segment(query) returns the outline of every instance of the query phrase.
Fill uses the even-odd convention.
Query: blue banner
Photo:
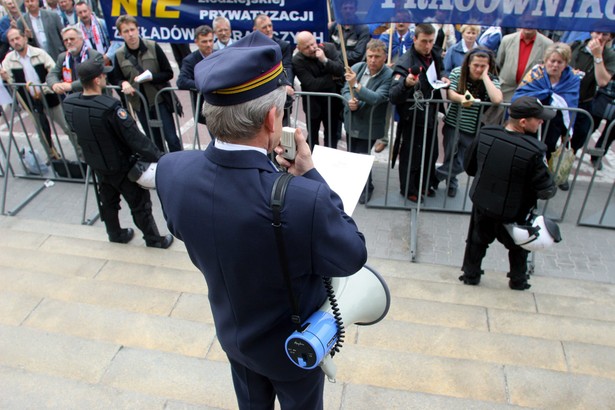
[[[615,32],[615,0],[358,0],[355,14],[349,13],[345,0],[332,0],[335,18],[343,24],[378,23],[394,21],[403,18],[405,22],[419,23],[423,22],[465,24],[476,24],[490,26],[515,27],[587,32],[592,31]]]
[[[185,43],[194,41],[194,28],[204,24],[212,26],[213,20],[220,15],[229,19],[232,30],[232,38],[236,40],[253,31],[253,20],[260,13],[270,16],[276,36],[295,44],[296,33],[304,30],[311,31],[319,42],[327,40],[327,14],[325,1],[303,0],[107,0],[101,2],[105,20],[112,38],[121,39],[114,23],[119,15],[128,14],[137,18],[141,36],[160,42]]]

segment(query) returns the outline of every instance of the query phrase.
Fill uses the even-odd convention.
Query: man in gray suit
[[[52,11],[40,9],[39,0],[24,0],[24,4],[27,11],[24,16],[27,27],[24,27],[22,19],[18,23],[18,27],[25,32],[28,37],[29,42],[33,45],[44,50],[55,60],[61,52],[65,51],[62,39],[61,32],[64,27],[58,14]]]

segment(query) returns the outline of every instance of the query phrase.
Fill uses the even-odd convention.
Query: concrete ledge
[[[522,406],[537,408],[554,409],[611,409],[615,401],[615,380],[545,370],[506,366],[505,371],[510,394],[511,403]]]
[[[518,409],[519,407],[511,405],[475,400],[457,398],[411,391],[406,391],[362,385],[347,385],[344,397],[344,408],[358,410],[369,410],[378,409],[397,410],[418,409],[441,410],[456,410],[461,409],[484,410],[503,410]]]
[[[379,387],[418,392],[499,403],[507,403],[505,379],[502,366],[488,363],[429,356],[417,353],[390,351],[354,345],[345,345],[342,352],[335,356],[334,360],[338,367],[338,381],[355,385],[368,385]]]
[[[204,357],[208,346],[215,335],[215,330],[213,326],[189,321],[102,308],[97,306],[46,299],[32,312],[23,325],[55,333],[61,333],[91,340],[101,340],[120,345],[175,353],[196,357]]]
[[[562,341],[569,341],[615,347],[615,327],[612,322],[547,315],[508,311],[497,309],[489,310],[489,320],[491,332],[511,334]]]
[[[48,409],[52,408],[61,409],[90,409],[94,410],[119,409],[141,409],[164,410],[166,402],[165,398],[159,398],[104,386],[96,385],[40,374],[33,373],[23,370],[0,366],[0,407],[6,409]]]
[[[357,327],[359,332],[358,345],[365,347],[417,353],[430,356],[461,359],[498,364],[509,364],[555,370],[566,371],[567,366],[561,342],[506,334],[498,334],[485,331],[441,327],[391,321],[385,321],[373,326]]]
[[[25,327],[16,327],[0,325],[0,352],[0,365],[59,377],[67,379],[79,380],[88,383],[97,383],[100,379],[115,355],[119,350],[121,346],[103,342],[86,340],[65,335],[55,334]]]
[[[44,273],[2,268],[0,270],[3,274],[1,281],[3,289],[30,295],[41,298],[51,298],[64,301],[82,303],[135,312],[165,316],[169,315],[181,295],[177,292],[115,283],[96,279],[56,275],[51,273]]]

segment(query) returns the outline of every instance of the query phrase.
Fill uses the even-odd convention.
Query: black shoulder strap
[[[288,185],[293,177],[291,173],[282,173],[276,180],[273,185],[270,204],[273,215],[273,220],[272,224],[275,233],[278,250],[279,261],[282,268],[284,279],[287,289],[292,311],[291,321],[299,331],[301,327],[301,320],[298,303],[293,291],[283,237],[281,215],[282,210]]]

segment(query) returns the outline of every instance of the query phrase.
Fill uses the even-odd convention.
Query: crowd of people
[[[523,95],[537,96],[543,104],[562,108],[557,117],[542,128],[548,156],[562,143],[570,144],[575,151],[583,147],[590,130],[590,116],[570,114],[568,108],[582,108],[592,114],[596,129],[601,119],[591,103],[599,88],[605,92],[615,70],[615,55],[611,47],[611,33],[547,33],[551,38],[574,40],[568,45],[551,39],[533,28],[510,29],[499,27],[495,21],[488,26],[468,23],[461,25],[413,22],[411,11],[399,7],[391,24],[329,24],[328,41],[318,44],[312,32],[297,33],[295,50],[289,42],[277,38],[270,18],[263,14],[255,18],[253,27],[276,42],[283,52],[283,64],[291,83],[287,88],[287,109],[293,105],[295,75],[303,92],[343,94],[344,99],[313,96],[303,96],[310,146],[319,145],[319,131],[324,128],[324,146],[336,147],[344,128],[351,139],[349,151],[369,153],[374,145],[379,152],[388,144],[387,129],[390,111],[384,109],[390,101],[395,107],[393,118],[398,123],[396,140],[392,145],[395,161],[399,161],[400,193],[413,202],[433,194],[446,174],[447,194],[454,197],[465,150],[482,125],[501,122],[505,112],[494,107],[486,113],[471,103],[474,99],[493,103],[510,102]],[[53,112],[65,94],[81,90],[76,68],[87,58],[100,58],[114,69],[109,78],[110,83],[119,86],[128,99],[131,110],[160,150],[177,151],[183,148],[172,114],[182,109],[170,95],[158,104],[154,99],[159,90],[169,86],[174,74],[168,59],[158,43],[140,37],[137,19],[122,15],[115,24],[123,41],[110,40],[104,19],[100,18],[98,2],[90,0],[65,0],[55,1],[25,0],[21,6],[14,0],[5,0],[6,15],[0,21],[0,56],[4,81],[48,84],[40,90],[30,89],[31,98],[21,98],[38,120],[41,138],[51,157],[60,158],[51,138],[51,128],[39,96],[44,94],[51,118],[69,135],[80,158],[82,153],[61,115]],[[211,24],[195,28],[196,52],[178,52],[180,71],[177,88],[195,90],[194,66],[205,57],[234,43],[231,22],[220,15]],[[444,96],[454,103],[438,109],[446,115],[438,116],[435,108],[426,113],[412,101],[440,97],[431,86],[435,78],[451,83]],[[439,120],[444,122],[444,164],[436,171],[437,145],[433,142]],[[340,7],[346,22],[356,21],[357,1],[344,0]],[[192,92],[192,107],[200,123],[207,123],[199,107],[195,107],[196,95]],[[380,50],[378,63],[369,64],[369,50]],[[614,137],[603,135],[600,142],[607,151]],[[474,68],[478,57],[487,59],[486,70]],[[423,186],[419,187],[420,162],[426,165]],[[160,120],[162,127],[149,127],[147,118]],[[361,200],[368,199],[373,186],[369,185]],[[363,143],[369,133],[370,144]],[[598,157],[591,160],[598,167]]]
[[[345,128],[348,151],[361,154],[381,150],[387,141],[388,119],[398,121],[390,156],[399,166],[399,191],[405,201],[420,203],[446,181],[448,197],[456,197],[460,172],[474,177],[470,191],[473,207],[460,280],[467,285],[479,285],[482,273],[481,264],[489,245],[497,238],[509,250],[509,288],[521,291],[528,289],[527,250],[507,233],[505,225],[525,226],[539,199],[551,198],[558,192],[545,160],[559,142],[580,150],[603,115],[592,104],[599,90],[613,94],[615,62],[611,33],[593,31],[566,45],[527,27],[506,34],[494,21],[487,27],[415,22],[407,10],[397,10],[392,26],[330,23],[329,41],[319,44],[311,31],[298,32],[296,49],[276,36],[271,19],[263,13],[254,19],[252,34],[232,39],[231,22],[222,17],[195,29],[195,52],[188,53],[185,46],[175,48],[180,70],[176,86],[192,92],[193,109],[215,139],[204,151],[184,150],[173,116],[183,110],[171,93],[159,101],[159,91],[170,86],[174,71],[159,43],[140,37],[138,19],[125,14],[117,18],[116,28],[123,41],[110,41],[105,25],[87,0],[48,1],[24,0],[25,11],[13,0],[3,0],[8,15],[0,21],[0,40],[6,42],[0,75],[8,83],[18,83],[20,104],[30,111],[40,127],[41,144],[57,158],[48,117],[68,134],[78,156],[94,170],[100,211],[110,242],[126,244],[133,239],[134,229],[121,227],[118,216],[121,196],[125,198],[147,247],[170,248],[175,236],[183,241],[192,261],[205,275],[218,339],[229,360],[239,408],[273,408],[276,395],[282,408],[322,409],[324,375],[320,368],[307,371],[289,362],[282,341],[327,298],[321,277],[352,276],[368,260],[364,236],[343,209],[343,203],[314,167],[310,149],[320,142],[320,128],[325,128],[324,145],[335,148]],[[295,130],[296,158],[284,158],[280,140],[295,95],[294,76],[304,92],[338,94],[340,98],[302,95],[309,140]],[[156,188],[171,235],[161,235],[152,215],[150,193],[136,184],[143,164],[157,163]],[[341,0],[345,22],[356,22],[357,0]],[[436,169],[438,124],[443,121],[444,163]],[[282,192],[280,220],[274,220],[272,192]],[[107,84],[115,84],[127,100],[126,106],[105,91]],[[369,177],[361,201],[369,201],[375,186]],[[447,105],[425,103],[446,91]],[[592,117],[571,115],[565,108],[586,109]],[[293,175],[282,188],[278,185],[282,169]],[[476,100],[493,103],[487,116]],[[499,104],[512,101],[509,112],[497,109]],[[150,128],[148,119],[156,119],[162,126]],[[607,148],[614,136],[601,136]],[[535,137],[542,127],[544,143]],[[203,96],[203,110],[195,104]],[[557,113],[544,105],[562,108]]]
[[[547,158],[562,144],[568,144],[575,152],[583,147],[589,134],[600,124],[603,114],[593,104],[594,97],[612,91],[615,62],[611,33],[542,33],[532,28],[510,29],[499,27],[495,21],[487,27],[469,23],[461,25],[413,22],[410,10],[398,9],[391,24],[370,25],[329,23],[328,41],[318,43],[313,33],[306,31],[296,34],[296,47],[277,37],[271,19],[263,13],[255,18],[253,28],[277,43],[282,53],[282,64],[289,80],[284,125],[289,125],[289,110],[293,106],[296,76],[302,92],[340,95],[342,99],[316,95],[302,95],[310,147],[320,143],[320,130],[324,129],[324,145],[335,148],[345,129],[348,151],[359,153],[380,152],[388,143],[389,119],[398,123],[391,147],[393,167],[398,162],[400,194],[411,202],[423,201],[425,196],[433,196],[444,180],[448,197],[455,197],[466,151],[484,125],[501,123],[508,115],[496,105],[526,96],[537,97],[543,104],[561,108],[556,117],[541,126],[542,140],[547,144]],[[48,1],[43,9],[41,0],[24,0],[22,12],[16,0],[5,0],[6,15],[0,21],[0,49],[4,54],[0,73],[5,82],[43,84],[47,86],[20,88],[19,97],[37,121],[41,142],[52,158],[61,158],[51,137],[50,118],[68,135],[79,158],[83,159],[82,150],[63,116],[60,103],[67,94],[81,90],[77,67],[85,60],[94,59],[112,67],[108,82],[117,86],[126,98],[129,111],[141,124],[145,133],[161,151],[178,151],[184,148],[172,114],[183,110],[170,92],[159,102],[155,98],[160,90],[170,86],[174,75],[171,65],[160,45],[140,36],[137,18],[126,15],[117,18],[116,28],[123,41],[110,40],[105,22],[94,13],[96,1],[75,0]],[[199,123],[207,123],[200,106],[196,107],[198,85],[194,75],[195,66],[206,57],[233,44],[231,21],[219,16],[211,24],[195,28],[195,52],[178,52],[180,71],[176,84],[179,89],[191,90],[192,108]],[[346,22],[356,22],[357,0],[343,0],[340,7]],[[437,168],[439,127],[443,135],[443,164]],[[370,177],[360,202],[368,202],[375,187]],[[426,106],[423,101],[446,96],[450,104]],[[604,132],[599,142],[606,151],[615,137]],[[495,105],[486,110],[474,101],[490,102]],[[591,162],[597,167],[601,166],[600,156],[594,155]],[[575,115],[574,108],[585,109],[590,115]],[[159,120],[161,127],[151,127],[148,119]],[[573,40],[569,44],[548,38]],[[443,95],[436,83],[445,84]],[[569,189],[565,181],[559,188]]]

